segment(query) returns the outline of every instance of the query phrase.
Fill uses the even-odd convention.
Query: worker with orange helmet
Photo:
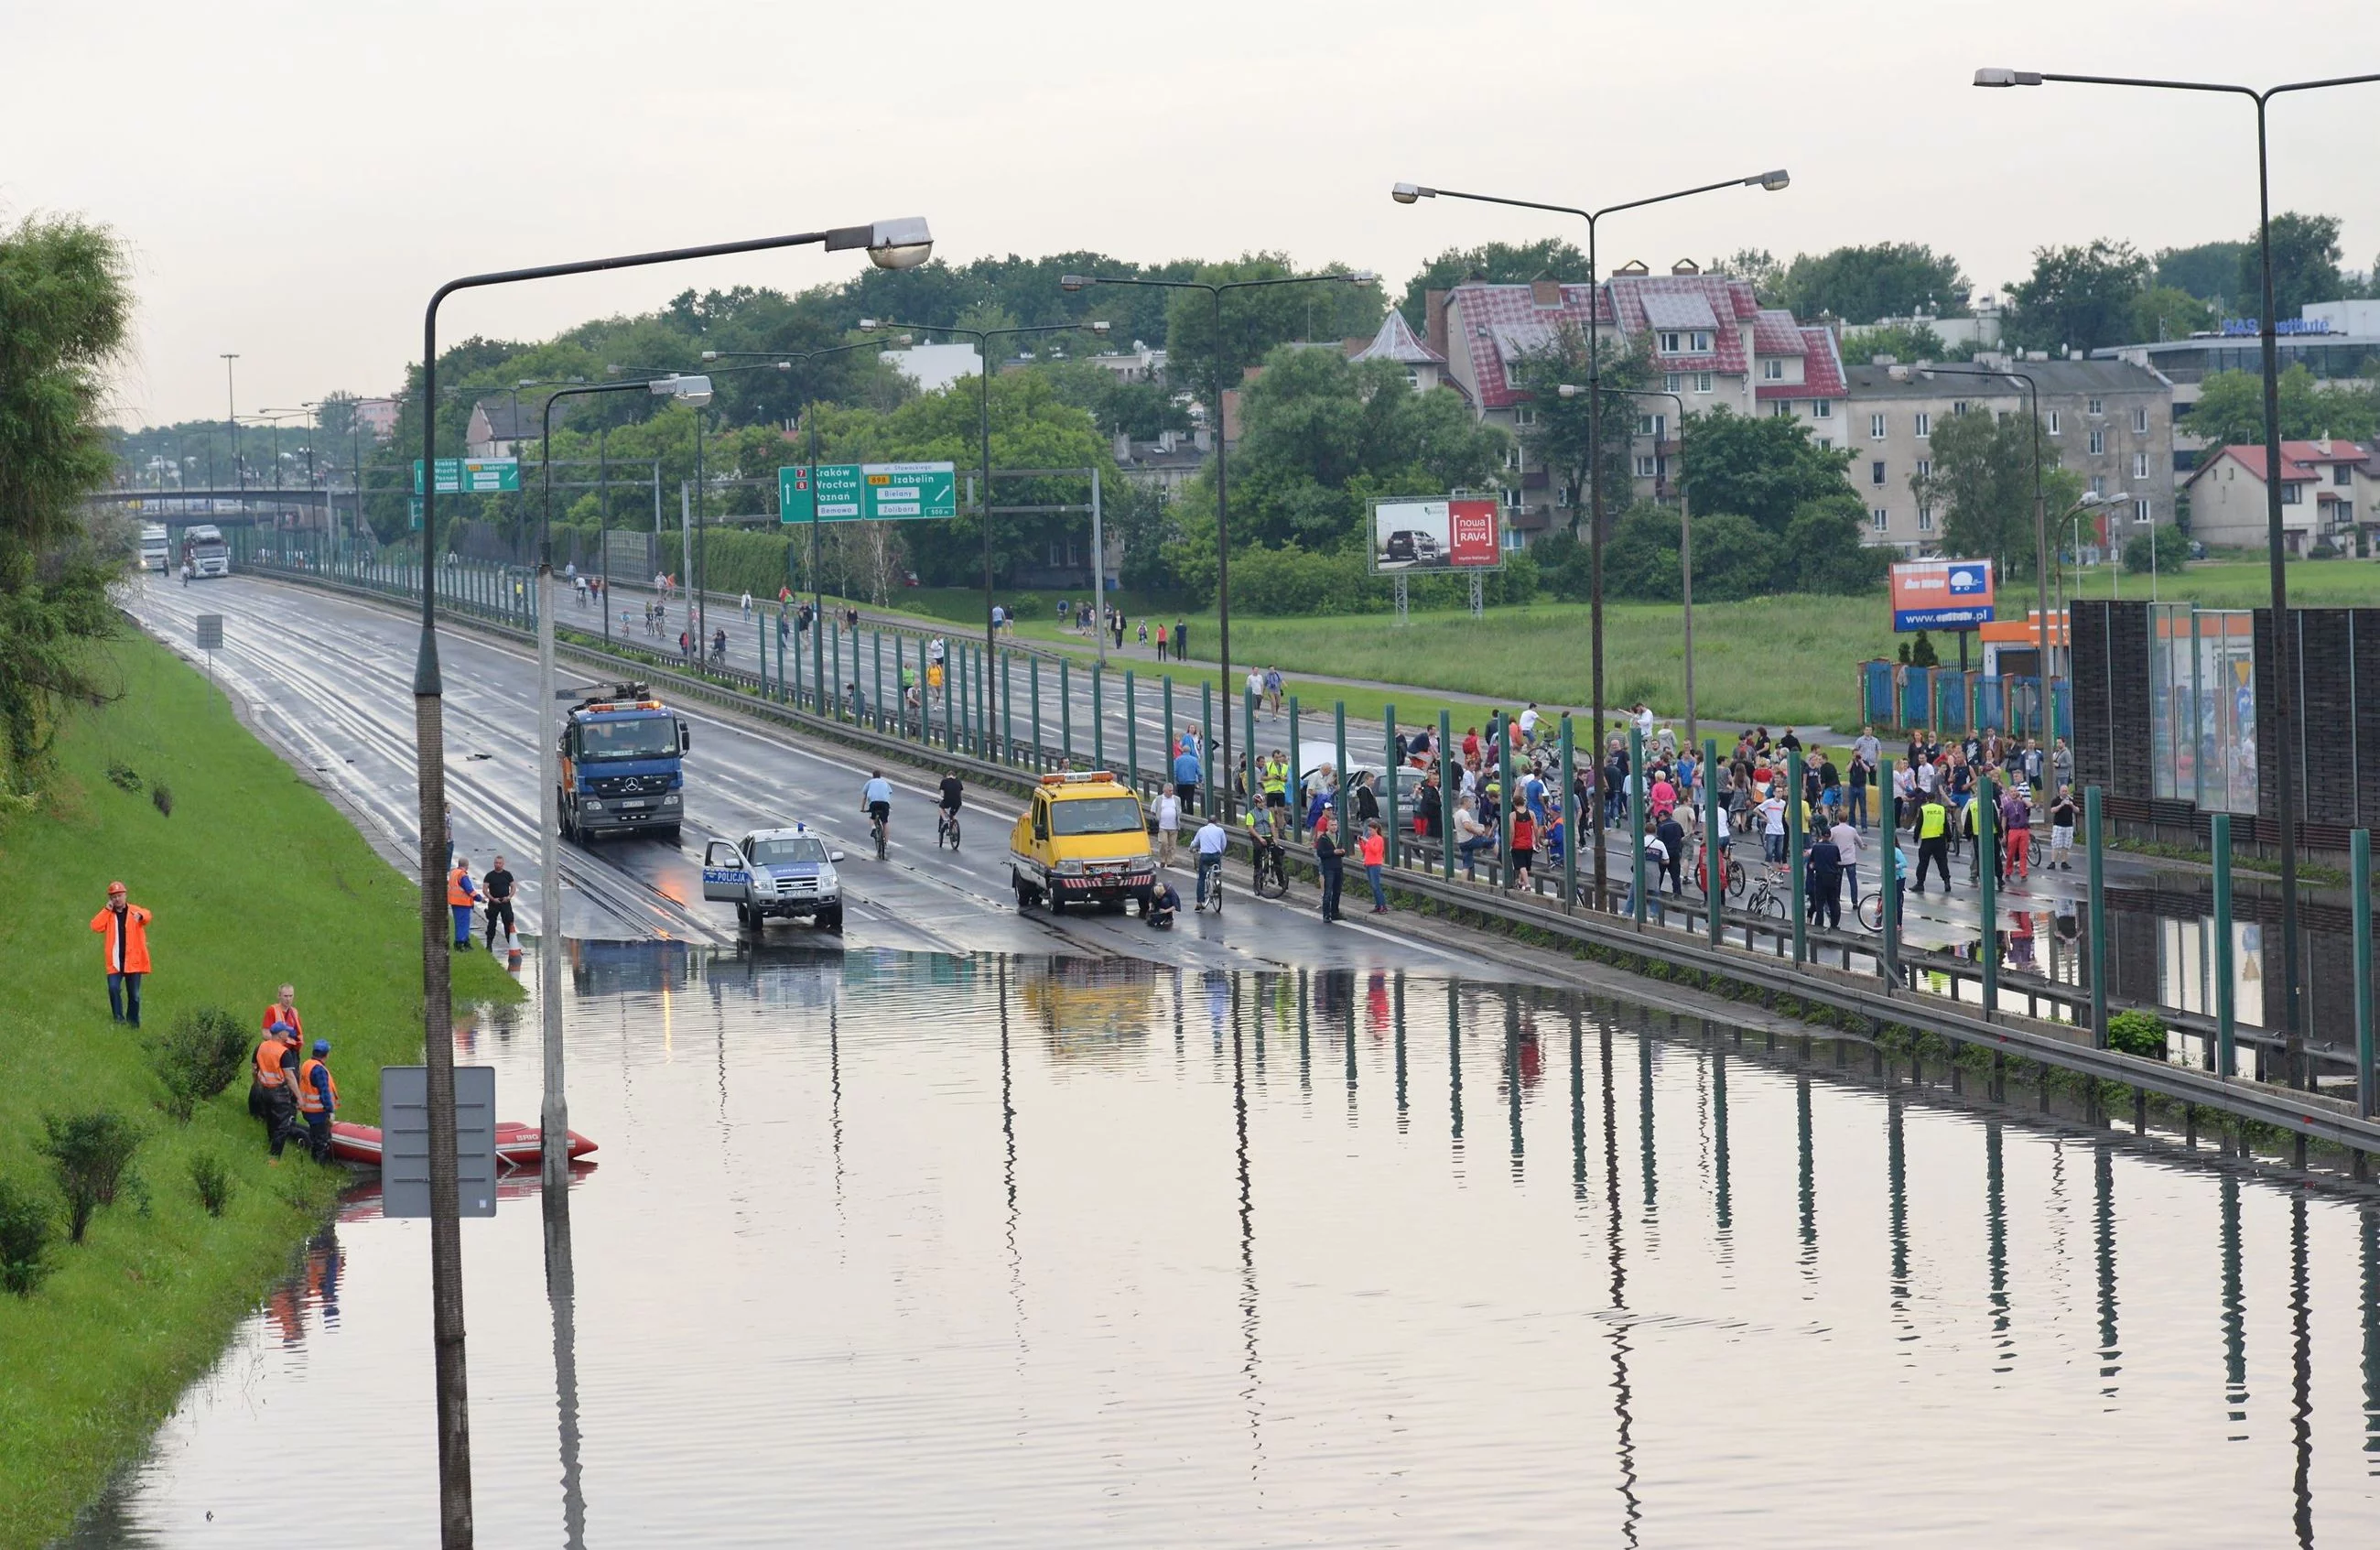
[[[89,930],[103,935],[105,970],[113,1019],[138,1029],[140,1024],[141,984],[152,967],[145,932],[153,915],[146,909],[129,905],[126,884],[115,880],[108,885],[106,906],[92,918]]]

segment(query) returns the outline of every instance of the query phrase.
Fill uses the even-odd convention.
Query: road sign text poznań
[[[780,520],[801,523],[815,519],[829,521],[947,519],[958,514],[954,465],[949,461],[854,465],[817,465],[815,490],[811,486],[808,464],[780,469]]]

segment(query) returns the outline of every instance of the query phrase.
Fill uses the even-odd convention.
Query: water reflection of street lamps
[[[443,884],[447,851],[442,672],[436,633],[436,478],[424,477],[422,498],[421,622],[413,687],[416,704],[420,897],[423,966],[431,1250],[441,1542],[447,1550],[465,1550],[473,1541],[464,1324],[462,1313],[451,983]],[[832,250],[864,250],[880,268],[908,268],[929,257],[932,238],[923,219],[910,218],[863,226],[473,275],[448,281],[432,292],[424,315],[422,459],[426,475],[433,470],[439,308],[458,290],[815,244]],[[549,1169],[554,1148],[567,1138],[544,1137]]]

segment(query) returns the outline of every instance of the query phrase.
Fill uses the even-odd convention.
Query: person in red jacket
[[[113,1020],[140,1028],[142,982],[152,967],[145,934],[153,915],[146,909],[129,905],[126,885],[120,880],[110,883],[106,906],[91,920],[90,930],[103,936],[103,955]]]
[[[1374,898],[1372,913],[1388,913],[1387,899],[1382,881],[1385,860],[1386,840],[1378,821],[1367,824],[1366,835],[1358,841],[1358,858],[1365,870]]]

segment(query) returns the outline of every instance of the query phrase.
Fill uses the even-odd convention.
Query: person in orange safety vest
[[[298,1030],[287,1020],[273,1020],[254,1051],[250,1112],[263,1122],[272,1157],[277,1163],[286,1141],[298,1126],[297,1075],[300,1063]]]
[[[312,1057],[303,1062],[297,1071],[297,1104],[307,1127],[310,1149],[316,1163],[330,1161],[331,1126],[337,1109],[337,1091],[335,1081],[323,1057],[332,1051],[329,1041],[317,1039],[312,1044]]]
[[[91,920],[90,931],[103,935],[104,961],[113,1020],[137,1028],[140,1025],[141,983],[152,967],[145,930],[153,917],[149,909],[129,905],[125,884],[117,880],[109,884],[106,906]]]
[[[468,857],[456,855],[447,879],[447,902],[453,913],[454,935],[453,946],[459,951],[470,948],[472,936],[472,910],[480,891],[471,875]]]

